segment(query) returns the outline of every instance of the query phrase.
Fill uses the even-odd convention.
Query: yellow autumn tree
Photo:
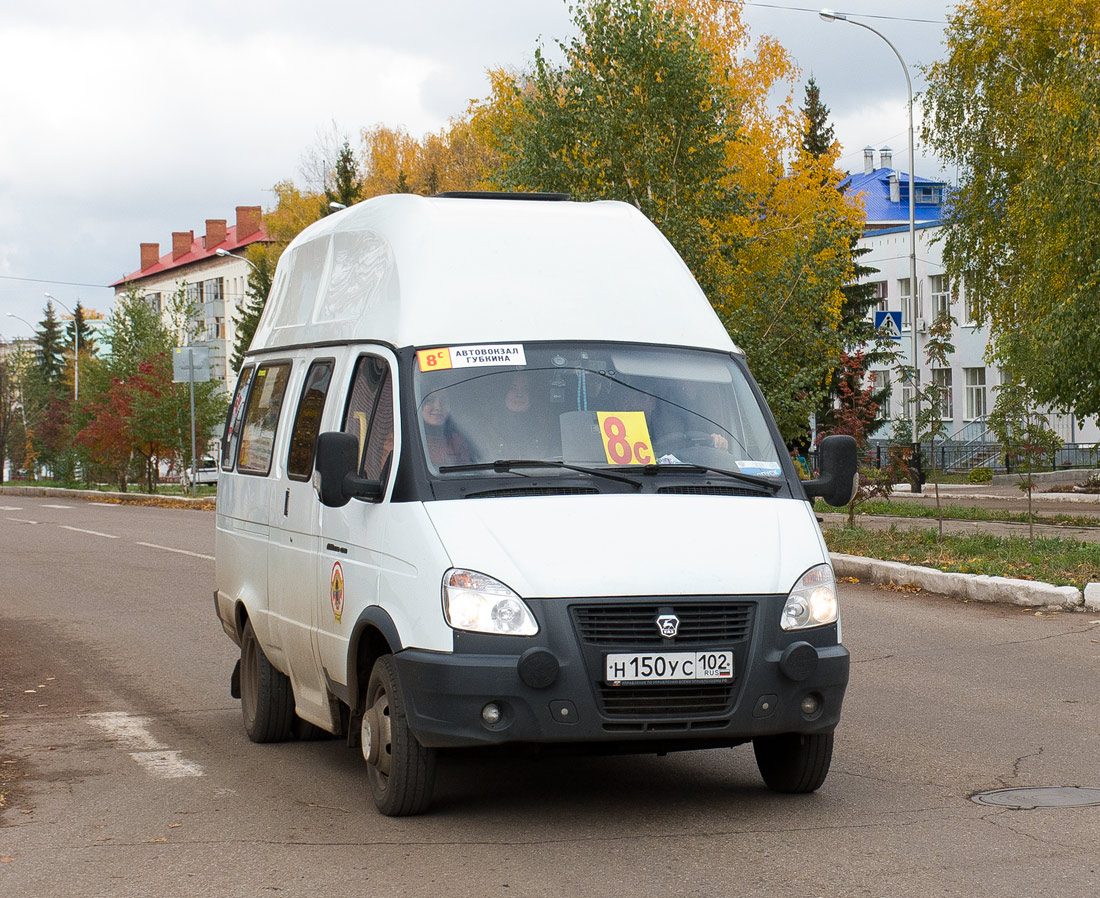
[[[467,119],[454,119],[446,128],[418,139],[403,130],[380,125],[362,131],[364,167],[364,197],[393,193],[416,193],[427,196],[446,191],[463,191],[484,189],[488,186],[487,173],[492,169],[493,157],[489,144],[480,134],[479,125]]]
[[[800,439],[840,357],[841,288],[852,273],[851,246],[863,215],[836,190],[841,174],[834,167],[839,148],[821,158],[802,153],[802,138],[808,123],[793,101],[798,70],[785,50],[772,38],[752,39],[738,3],[713,0],[587,0],[574,9],[575,39],[559,45],[565,62],[555,64],[539,49],[532,70],[518,73],[492,72],[492,95],[471,110],[470,118],[488,136],[497,159],[491,178],[502,189],[566,191],[578,199],[614,198],[633,203],[659,226],[692,269],[733,338],[744,348],[786,439]],[[786,94],[777,109],[768,100],[777,92]]]

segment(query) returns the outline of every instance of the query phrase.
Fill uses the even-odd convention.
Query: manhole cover
[[[1049,786],[1048,787],[1008,788],[976,793],[970,799],[980,804],[1005,808],[1027,810],[1041,808],[1067,808],[1100,806],[1100,788]]]

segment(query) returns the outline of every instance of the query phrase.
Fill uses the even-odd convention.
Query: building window
[[[942,315],[951,315],[950,309],[951,299],[949,289],[949,282],[946,275],[941,274],[929,276],[929,288],[931,299],[931,309],[934,321]]]
[[[871,371],[872,384],[875,394],[881,394],[877,414],[877,420],[889,420],[891,416],[891,406],[892,384],[889,370],[880,369]]]
[[[935,388],[934,400],[938,406],[938,417],[942,420],[948,420],[953,419],[952,371],[949,367],[939,369],[932,369],[932,383]]]
[[[981,318],[977,308],[976,299],[971,296],[969,292],[964,290],[964,308],[965,320],[967,324],[975,326],[980,325]]]
[[[871,284],[872,294],[875,300],[873,311],[888,311],[888,285],[887,281],[878,281]]]
[[[224,279],[220,277],[205,280],[202,284],[202,288],[205,299],[199,301],[212,302],[219,302],[224,300]]]
[[[197,283],[187,283],[185,286],[185,298],[188,303],[198,305],[204,303],[204,286],[202,282]]]
[[[942,187],[935,185],[915,185],[915,201],[918,203],[924,203],[939,204],[942,200]]]
[[[898,279],[898,288],[901,299],[902,323],[902,328],[907,330],[910,326],[911,316],[910,300],[911,302],[910,283],[910,278]],[[923,310],[918,296],[917,307],[917,315],[918,321],[922,316]]]
[[[163,304],[162,293],[158,292],[154,293],[149,293],[145,294],[145,299],[154,312],[159,314],[163,311],[162,302]]]
[[[987,402],[985,368],[964,368],[964,372],[966,396],[966,419],[975,419],[986,416],[987,411]]]

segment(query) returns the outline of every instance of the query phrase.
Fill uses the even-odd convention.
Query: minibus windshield
[[[530,343],[469,345],[422,349],[415,354],[413,378],[417,421],[423,453],[433,476],[466,477],[478,465],[480,476],[514,476],[516,466],[491,466],[500,461],[560,462],[564,465],[543,467],[567,476],[575,467],[627,469],[638,466],[698,466],[766,478],[782,477],[778,452],[761,407],[741,367],[728,354],[692,349],[614,344]]]

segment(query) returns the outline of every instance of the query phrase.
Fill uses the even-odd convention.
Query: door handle
[[[287,488],[284,497],[284,505],[283,512],[284,518],[288,516],[289,501],[290,495],[289,488]]]

